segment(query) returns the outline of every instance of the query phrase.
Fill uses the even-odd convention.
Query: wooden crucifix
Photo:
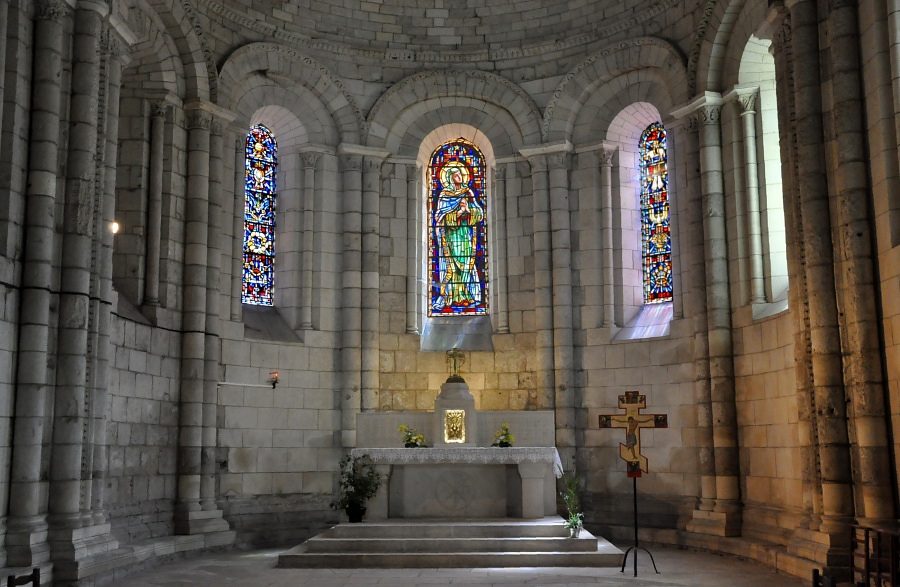
[[[624,414],[604,415],[599,415],[599,428],[624,428],[626,435],[625,443],[619,443],[619,455],[627,464],[627,477],[640,477],[642,472],[649,472],[648,460],[641,452],[640,434],[641,428],[667,428],[667,414],[640,414],[641,410],[646,408],[646,396],[636,391],[628,391],[618,397],[618,408],[626,410]]]
[[[627,464],[627,476],[633,480],[634,545],[626,550],[622,562],[621,573],[624,570],[629,554],[634,553],[633,562],[634,576],[637,577],[637,549],[643,550],[649,555],[655,572],[659,574],[652,554],[645,548],[639,546],[637,486],[637,478],[641,477],[642,472],[649,472],[648,459],[641,453],[640,434],[641,428],[668,428],[667,414],[640,414],[641,410],[646,408],[646,396],[636,391],[626,391],[624,395],[618,395],[618,408],[626,410],[624,414],[606,415],[599,415],[599,428],[625,428],[626,442],[619,444],[619,455]]]

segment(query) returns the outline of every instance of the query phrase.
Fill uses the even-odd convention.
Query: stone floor
[[[116,584],[123,587],[180,586],[198,585],[209,587],[231,585],[245,587],[345,587],[363,585],[417,586],[452,585],[505,586],[524,585],[562,587],[568,585],[612,586],[755,587],[798,587],[805,584],[799,580],[778,574],[758,564],[719,555],[678,550],[673,548],[653,547],[653,553],[661,574],[655,575],[645,554],[639,557],[639,577],[633,578],[630,564],[624,575],[617,569],[571,568],[460,569],[274,569],[275,560],[282,549],[261,551],[224,553],[171,563],[132,575]]]

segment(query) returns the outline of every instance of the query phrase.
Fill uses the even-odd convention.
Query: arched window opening
[[[429,285],[428,316],[471,316],[488,314],[488,275],[486,182],[484,157],[478,147],[462,137],[440,145],[433,153],[429,161],[427,183],[429,191],[427,196]]]
[[[673,290],[668,192],[667,150],[667,139],[666,130],[660,122],[654,122],[647,127],[642,134],[639,142],[641,237],[643,282],[643,301],[648,304],[672,301]]]
[[[269,129],[262,124],[253,125],[247,135],[245,161],[245,197],[243,250],[242,303],[255,305],[272,306],[274,301],[275,227],[277,148],[275,138]]]

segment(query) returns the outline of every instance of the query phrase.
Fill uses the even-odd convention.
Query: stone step
[[[329,537],[338,538],[510,538],[518,537],[549,538],[559,538],[568,537],[568,531],[564,526],[561,517],[555,516],[526,521],[517,519],[454,521],[426,519],[370,522],[355,524],[341,524],[332,528],[326,532]]]
[[[515,552],[493,553],[311,553],[303,552],[303,545],[297,547],[280,555],[277,566],[281,568],[484,568],[507,567],[617,567],[621,565],[623,552],[607,542],[608,547],[599,549],[595,552]]]
[[[500,553],[507,552],[593,552],[597,550],[597,540],[592,536],[585,536],[574,539],[560,537],[544,538],[521,537],[513,538],[333,538],[319,535],[306,542],[306,553],[442,553],[453,552],[457,553],[486,552]]]
[[[278,566],[286,568],[470,568],[536,566],[544,567],[567,566],[613,567],[621,564],[623,552],[606,540],[585,531],[576,539],[569,538],[561,517],[554,516],[535,520],[508,519],[496,520],[393,520],[355,524],[340,524],[279,555]]]

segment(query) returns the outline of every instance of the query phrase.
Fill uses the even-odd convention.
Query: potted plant
[[[419,448],[426,447],[424,435],[420,433],[416,430],[410,427],[405,424],[401,424],[398,428],[399,432],[401,432],[403,436],[403,443],[405,448]]]
[[[580,511],[580,501],[578,495],[578,479],[574,472],[561,472],[560,476],[562,487],[560,494],[567,512],[564,525],[569,531],[570,538],[577,538],[583,528],[584,514]]]
[[[339,495],[338,500],[331,505],[335,509],[343,509],[346,513],[350,523],[356,523],[361,522],[366,510],[365,503],[376,494],[381,482],[381,477],[375,469],[371,459],[367,454],[355,458],[348,454],[343,457],[340,462],[340,472]]]
[[[510,431],[508,423],[503,422],[495,435],[494,441],[491,446],[496,447],[512,447],[515,440],[515,436]]]

